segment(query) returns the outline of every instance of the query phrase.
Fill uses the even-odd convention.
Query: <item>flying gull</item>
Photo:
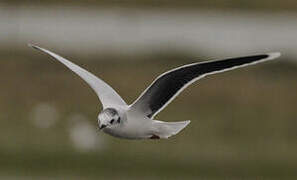
[[[171,70],[164,73],[157,77],[149,87],[129,106],[112,87],[91,73],[66,59],[46,49],[34,45],[28,44],[32,47],[46,53],[66,66],[90,85],[97,95],[102,104],[103,109],[98,116],[98,125],[101,130],[106,133],[116,137],[130,139],[153,139],[168,138],[178,133],[188,125],[191,121],[171,122],[167,122],[156,120],[153,118],[162,110],[184,89],[194,82],[208,75],[226,71],[274,59],[280,56],[278,52],[226,59],[222,60],[208,61],[189,64]]]

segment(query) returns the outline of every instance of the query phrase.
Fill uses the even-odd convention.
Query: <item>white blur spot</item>
[[[32,108],[31,118],[34,125],[39,128],[48,128],[54,125],[58,119],[59,115],[55,107],[54,106],[47,103],[41,103]]]
[[[90,151],[101,149],[103,148],[104,141],[102,137],[98,135],[96,126],[93,125],[87,121],[86,117],[83,117],[85,116],[78,114],[76,114],[70,117],[70,129],[69,133],[71,141],[73,142],[73,147],[74,145],[75,149],[81,152],[85,152]]]

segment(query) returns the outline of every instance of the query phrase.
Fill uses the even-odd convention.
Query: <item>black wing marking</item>
[[[195,81],[207,75],[225,71],[241,67],[276,58],[280,56],[280,53],[271,53],[267,54],[258,55],[243,57],[226,59],[224,60],[210,61],[199,63],[195,63],[183,66],[180,67],[167,72],[159,76],[140,96],[131,106],[131,110],[136,110],[151,118],[159,112],[175,98],[182,90]]]

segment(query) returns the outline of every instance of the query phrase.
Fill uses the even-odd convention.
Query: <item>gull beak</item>
[[[106,125],[102,124],[99,128],[100,130],[106,127]]]

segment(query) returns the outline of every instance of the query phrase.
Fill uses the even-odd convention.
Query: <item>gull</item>
[[[187,87],[196,81],[208,75],[222,72],[274,59],[280,56],[280,52],[267,53],[249,56],[210,61],[200,62],[184,65],[166,72],[157,77],[149,87],[129,106],[114,89],[102,80],[91,73],[66,59],[48,50],[29,43],[29,46],[41,51],[49,55],[63,64],[83,79],[94,90],[102,104],[103,109],[98,116],[98,127],[104,132],[115,137],[129,139],[166,139],[178,133],[190,123],[190,120],[177,122],[167,122],[156,120],[154,117],[161,111],[178,95]]]

